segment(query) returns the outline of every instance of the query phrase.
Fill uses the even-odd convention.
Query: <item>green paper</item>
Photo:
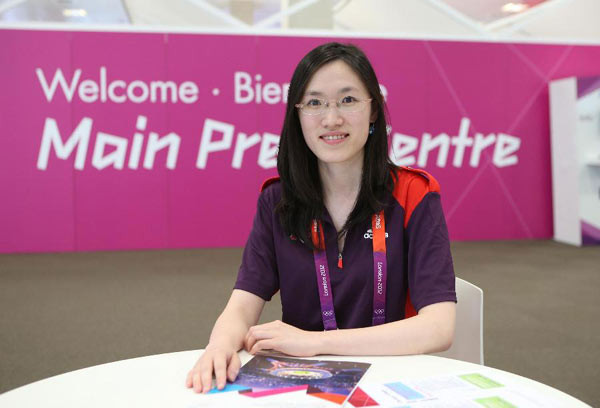
[[[480,374],[467,374],[459,376],[462,379],[482,389],[488,389],[500,387],[505,386],[491,379]]]
[[[481,405],[486,408],[518,408],[518,407],[499,397],[489,397],[485,398],[482,398],[474,400]]]

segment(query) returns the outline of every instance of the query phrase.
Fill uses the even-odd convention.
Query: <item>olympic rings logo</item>
[[[329,311],[323,311],[323,315],[329,317],[333,315],[333,311],[331,310],[327,310]]]
[[[374,312],[376,314],[382,314],[386,311],[383,309],[375,309]]]

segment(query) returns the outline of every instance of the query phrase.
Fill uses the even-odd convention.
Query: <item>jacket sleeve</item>
[[[436,192],[427,192],[415,207],[409,220],[406,229],[408,264],[408,284],[411,302],[416,311],[428,305],[446,301],[456,302],[455,283],[455,277],[447,228],[441,204],[440,194]]]
[[[238,274],[234,289],[240,289],[255,294],[268,302],[279,289],[279,281],[274,247],[273,236],[274,198],[272,188],[268,188],[258,197],[257,210],[253,221],[253,225],[243,252],[242,262]]]

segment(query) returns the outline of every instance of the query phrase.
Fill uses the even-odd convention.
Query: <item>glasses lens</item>
[[[307,100],[303,103],[302,112],[309,115],[314,115],[322,113],[324,110],[326,105],[326,101],[320,98],[312,98]]]
[[[338,103],[339,109],[345,112],[354,112],[360,109],[360,105],[361,105],[357,99],[351,96],[346,96],[342,98],[338,101]]]
[[[338,105],[340,110],[346,113],[351,113],[361,111],[366,105],[369,100],[368,99],[362,100],[357,99],[352,96],[347,96],[342,98],[338,101]]]

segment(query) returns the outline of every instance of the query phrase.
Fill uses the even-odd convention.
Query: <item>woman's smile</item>
[[[329,132],[320,136],[320,139],[324,141],[326,144],[331,145],[337,145],[344,142],[349,136],[349,134],[340,132]]]

